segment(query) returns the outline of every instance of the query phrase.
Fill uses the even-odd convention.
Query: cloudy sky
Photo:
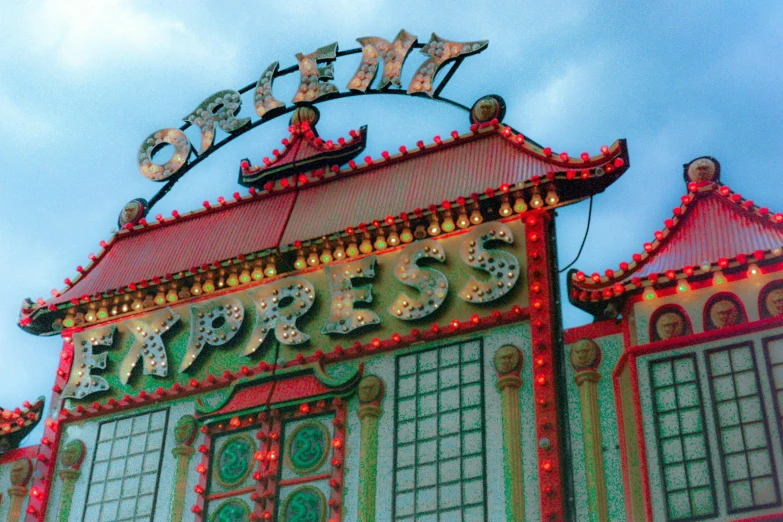
[[[487,51],[466,60],[443,94],[469,106],[482,94],[499,93],[509,105],[505,121],[545,146],[575,155],[627,137],[632,168],[595,201],[590,235],[577,267],[589,271],[615,267],[651,239],[683,194],[682,164],[700,155],[714,155],[722,164],[724,182],[758,204],[783,211],[783,174],[778,163],[783,154],[783,33],[783,4],[776,2],[654,2],[655,7],[629,8],[625,2],[429,2],[415,1],[249,2],[90,0],[4,1],[0,13],[0,224],[0,265],[4,274],[0,295],[0,407],[15,407],[42,394],[49,397],[60,346],[58,339],[30,337],[15,326],[22,298],[47,296],[107,239],[125,202],[136,197],[150,198],[160,186],[140,175],[134,160],[142,139],[159,128],[180,126],[182,118],[213,92],[252,84],[273,60],[285,67],[295,64],[295,56],[338,40],[341,49],[355,48],[357,37],[375,35],[391,40],[402,27],[426,42],[433,31],[454,41],[490,40]],[[446,105],[398,97],[372,97],[322,103],[321,136],[340,136],[364,123],[369,125],[368,153],[374,155],[469,127],[467,115]],[[197,208],[202,201],[235,192],[238,159],[266,157],[287,133],[283,117],[238,138],[188,174],[154,210],[165,214]],[[560,210],[557,224],[561,267],[573,260],[585,231],[587,202]],[[351,55],[335,64],[336,83],[343,89],[359,60]],[[587,323],[591,318],[566,304],[563,315],[567,327]],[[295,87],[293,75],[274,84],[277,98],[289,100]],[[413,54],[402,76],[405,83],[423,58]],[[249,115],[253,106],[246,102],[243,111]]]

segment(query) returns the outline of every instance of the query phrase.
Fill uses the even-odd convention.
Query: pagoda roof
[[[644,244],[642,253],[634,253],[630,262],[622,262],[618,269],[588,275],[581,271],[571,270],[568,279],[569,299],[571,303],[591,313],[602,314],[607,302],[624,298],[647,287],[661,287],[675,284],[679,281],[710,277],[719,271],[747,268],[748,262],[770,264],[780,260],[783,255],[783,214],[770,212],[767,208],[757,206],[719,181],[720,165],[712,158],[699,158],[685,165],[688,192],[681,199],[682,204],[673,210],[673,216],[665,221],[663,230],[655,231],[653,241]],[[703,165],[709,162],[715,165],[713,179],[700,179],[694,172],[696,163]]]
[[[0,406],[0,455],[5,453],[18,447],[22,440],[31,432],[41,419],[44,405],[44,397],[39,397],[36,402],[32,404],[25,402],[22,408],[10,409],[4,409]]]
[[[57,332],[51,323],[59,316],[43,317],[66,309],[155,285],[165,284],[264,255],[283,252],[321,241],[327,234],[352,235],[354,226],[364,231],[371,222],[375,228],[391,226],[438,212],[510,195],[523,190],[556,190],[559,198],[551,207],[577,201],[604,190],[629,167],[625,140],[603,147],[598,155],[583,154],[575,158],[543,148],[497,120],[472,125],[469,133],[459,135],[455,130],[447,140],[436,136],[432,144],[417,143],[416,148],[400,147],[397,154],[382,153],[380,158],[365,157],[363,162],[319,168],[319,152],[332,160],[334,149],[352,150],[355,156],[363,147],[367,128],[351,133],[351,141],[339,140],[339,146],[322,140],[308,124],[292,125],[283,152],[275,151],[275,160],[264,159],[265,167],[252,166],[243,159],[239,178],[255,179],[247,195],[234,194],[234,199],[218,198],[217,203],[204,202],[203,208],[187,214],[174,213],[168,218],[158,215],[153,223],[142,219],[135,225],[127,225],[110,239],[85,267],[77,267],[78,276],[66,280],[66,289],[52,291],[54,298],[24,303],[19,324],[32,333],[47,336]]]

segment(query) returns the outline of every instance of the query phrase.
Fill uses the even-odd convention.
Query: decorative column
[[[14,462],[11,469],[11,486],[8,490],[11,501],[10,510],[8,518],[8,522],[17,522],[20,520],[21,510],[24,499],[28,492],[27,485],[32,475],[32,464],[28,458],[22,458]]]
[[[496,386],[501,395],[504,456],[504,476],[505,480],[507,516],[509,520],[518,521],[524,521],[524,484],[521,435],[521,418],[519,392],[522,382],[520,375],[522,364],[522,353],[515,345],[505,345],[498,349],[494,357],[494,364],[498,377]]]
[[[594,521],[605,522],[609,521],[608,514],[607,494],[603,460],[598,397],[598,385],[601,375],[596,371],[601,361],[601,351],[598,345],[591,339],[583,339],[576,342],[572,347],[570,353],[570,362],[576,373],[574,380],[579,390],[584,445],[590,520]]]
[[[177,444],[172,450],[172,454],[177,458],[177,469],[175,477],[175,492],[172,500],[171,517],[171,522],[181,522],[183,517],[185,497],[187,484],[188,466],[190,458],[194,455],[195,450],[192,446],[198,432],[195,418],[190,415],[184,415],[178,420],[174,430],[175,440]]]
[[[59,475],[63,483],[58,512],[58,520],[61,522],[67,522],[70,517],[75,484],[81,473],[80,469],[84,459],[86,447],[83,441],[77,439],[70,442],[64,446],[60,453],[60,461],[63,467],[60,471]]]
[[[383,411],[381,405],[384,395],[384,385],[381,379],[374,375],[366,375],[360,382],[358,388],[358,397],[360,404],[358,414],[361,424],[358,510],[357,522],[375,522],[377,459],[378,437],[378,420]]]

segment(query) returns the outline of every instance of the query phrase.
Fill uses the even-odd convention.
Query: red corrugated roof
[[[497,187],[504,183],[512,184],[529,180],[534,176],[543,177],[551,166],[516,147],[498,134],[493,133],[483,138],[444,148],[378,167],[358,175],[337,179],[330,183],[301,189],[281,244],[290,244],[297,240],[309,239],[340,231],[362,222],[369,223],[375,219],[381,220],[388,215],[394,216],[446,200],[452,201],[459,197]]]
[[[757,250],[770,250],[783,245],[783,229],[750,213],[742,207],[711,191],[704,197],[698,198],[670,239],[658,249],[654,256],[633,275],[644,278],[653,273],[663,273],[669,270],[677,270],[687,266],[699,266],[705,262],[712,263],[721,258],[731,259],[740,254],[749,254]]]
[[[262,251],[343,231],[347,227],[437,204],[506,184],[511,185],[540,177],[555,184],[563,203],[602,191],[629,167],[624,140],[603,148],[599,156],[589,157],[585,152],[580,159],[570,158],[564,153],[553,155],[550,149],[544,149],[494,122],[482,126],[472,125],[471,133],[442,140],[437,136],[433,145],[418,144],[418,148],[395,155],[383,154],[383,158],[359,166],[351,161],[346,169],[317,170],[277,181],[268,187],[272,192],[244,197],[234,202],[222,202],[209,210],[166,219],[162,223],[142,224],[118,234],[73,284],[45,305],[55,305],[83,298],[99,298],[102,293],[120,291],[131,285],[182,272],[205,264],[234,259],[241,255]],[[287,160],[299,161],[316,156],[320,146],[309,138],[292,142],[285,154]],[[39,300],[38,307],[23,308],[21,326],[29,325],[32,314],[46,313],[46,306]],[[292,187],[281,192],[279,187]]]
[[[143,230],[120,234],[95,266],[71,288],[52,302],[60,303],[85,294],[92,295],[158,276],[181,271],[207,263],[234,258],[239,255],[276,247],[297,194],[292,191],[268,197],[262,197],[221,209],[183,218],[177,221]]]
[[[781,255],[779,250],[783,245],[783,214],[772,215],[766,208],[759,208],[717,181],[689,185],[691,192],[683,197],[683,205],[676,210],[673,220],[668,220],[666,229],[655,233],[660,238],[647,245],[645,254],[636,254],[633,263],[622,263],[618,270],[590,276],[575,270],[569,279],[569,298],[573,304],[592,309],[590,303],[612,299],[626,291],[639,290],[644,284],[671,283],[676,279],[707,275],[714,270],[745,265],[751,259],[768,261]]]

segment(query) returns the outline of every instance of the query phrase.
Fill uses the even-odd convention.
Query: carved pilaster
[[[172,454],[177,458],[177,469],[175,477],[174,491],[175,491],[172,501],[171,516],[170,520],[173,522],[181,522],[183,516],[186,490],[187,484],[188,466],[190,459],[194,454],[195,450],[192,446],[197,434],[197,424],[195,418],[190,415],[185,415],[178,420],[174,430],[175,438],[177,445],[172,450]]]
[[[11,469],[11,481],[12,485],[8,490],[11,501],[8,522],[17,522],[20,520],[21,510],[24,500],[27,495],[27,485],[32,475],[32,464],[28,458],[23,458],[14,462]]]
[[[378,421],[383,411],[381,405],[384,395],[384,384],[379,377],[372,375],[366,375],[359,384],[358,397],[360,404],[358,414],[361,424],[360,460],[359,477],[359,491],[357,521],[362,522],[371,522],[375,521],[378,435]]]
[[[498,349],[494,357],[494,364],[498,377],[496,386],[501,395],[504,456],[505,462],[504,469],[506,492],[507,517],[511,520],[518,521],[524,521],[524,486],[523,463],[521,433],[521,417],[519,392],[522,382],[520,375],[523,361],[521,351],[516,346],[506,345]]]
[[[73,499],[75,484],[81,474],[81,466],[83,462],[86,450],[85,444],[80,440],[73,440],[64,446],[60,453],[60,461],[63,467],[58,474],[63,483],[58,512],[58,522],[66,522],[69,520]]]
[[[579,390],[582,425],[585,455],[585,466],[587,481],[590,521],[608,522],[608,503],[602,449],[602,441],[598,397],[598,386],[601,376],[597,369],[601,361],[601,351],[597,344],[590,339],[583,339],[574,344],[570,353],[570,362],[576,373],[574,380]]]

